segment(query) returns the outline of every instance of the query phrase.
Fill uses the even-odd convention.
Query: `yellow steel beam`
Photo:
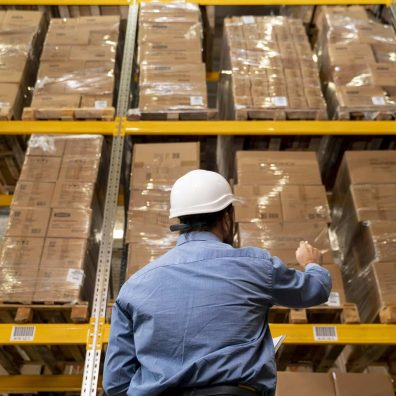
[[[115,120],[116,121],[0,121],[0,135],[20,135],[37,133],[46,134],[91,134],[112,135],[117,132],[119,121]]]
[[[5,324],[0,324],[0,345],[82,345],[87,343],[88,339],[88,333],[90,328],[90,324],[74,324],[66,323],[64,324],[31,324],[27,325]],[[34,326],[34,331],[31,332],[32,336],[24,338],[30,338],[27,340],[22,340],[15,336],[15,327],[19,328],[26,327],[30,329]],[[21,334],[20,329],[18,334]]]
[[[274,337],[282,335],[286,335],[285,344],[320,344],[359,345],[365,344],[372,345],[396,345],[396,325],[374,324],[358,324],[354,325],[334,324],[329,325],[323,324],[269,324]],[[0,345],[69,345],[86,344],[88,341],[88,332],[90,328],[90,324],[70,324],[38,324],[28,325],[0,324]],[[11,340],[12,331],[14,326],[35,327],[35,333],[33,339],[26,341],[15,341]],[[322,327],[330,326],[334,328],[336,333],[336,339],[324,341],[315,340],[314,335],[315,327]],[[107,343],[109,338],[110,330],[110,324],[104,324],[102,343]]]
[[[342,5],[365,4],[383,4],[390,5],[392,0],[189,0],[190,2],[202,5],[215,5],[219,6],[234,5]],[[0,0],[0,5],[79,5],[116,5],[130,5],[135,3],[134,0],[95,0],[94,4],[91,0]],[[139,3],[145,0],[137,0],[136,3]]]
[[[20,393],[43,392],[80,392],[82,383],[82,376],[78,375],[13,375],[9,376],[0,376],[0,392],[16,392]]]
[[[13,196],[11,195],[6,195],[0,194],[0,207],[7,207],[11,205],[12,200]]]
[[[274,338],[282,335],[286,335],[285,344],[334,344],[345,345],[349,344],[354,345],[376,344],[381,345],[396,345],[396,325],[368,324],[346,325],[341,324],[331,325],[297,324],[270,324],[271,331]],[[330,326],[336,328],[337,340],[329,341],[315,341],[314,336],[314,326],[324,327],[322,326]],[[105,325],[103,340],[107,344],[110,332],[110,325]]]
[[[396,121],[337,121],[332,121],[128,121],[124,123],[125,133],[131,135],[297,135],[396,135]]]

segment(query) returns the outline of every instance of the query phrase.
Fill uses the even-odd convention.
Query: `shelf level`
[[[393,0],[189,0],[189,2],[207,6],[223,6],[232,5],[236,6],[245,5],[314,5],[358,5],[381,4],[390,5]],[[116,6],[121,5],[126,6],[140,3],[144,0],[138,0],[135,2],[132,0],[96,0],[93,2],[89,0],[0,0],[0,5],[55,5],[59,6],[70,5],[98,5],[98,6],[102,5]]]
[[[297,135],[396,135],[396,121],[390,121],[272,121],[140,121],[126,121],[117,119],[111,122],[91,121],[0,121],[0,135],[26,135],[35,133],[42,134],[63,134],[67,135],[82,134],[92,134],[113,135],[117,134],[138,135]]]

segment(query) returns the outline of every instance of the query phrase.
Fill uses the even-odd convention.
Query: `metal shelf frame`
[[[81,391],[82,396],[95,395],[100,386],[99,368],[102,350],[108,339],[111,325],[105,323],[105,313],[109,283],[111,262],[112,239],[119,188],[125,136],[152,135],[281,135],[318,135],[322,136],[367,135],[396,135],[396,122],[392,121],[128,121],[126,117],[130,95],[130,88],[132,75],[132,64],[137,26],[138,5],[142,0],[47,0],[0,0],[0,5],[35,5],[39,6],[52,5],[76,5],[129,6],[126,37],[120,83],[117,111],[115,121],[0,121],[0,135],[55,134],[97,134],[113,136],[113,141],[102,237],[91,320],[89,324],[37,324],[25,325],[35,327],[34,339],[30,341],[11,341],[11,335],[15,324],[0,324],[0,345],[87,345],[87,353],[83,376],[74,375],[42,376],[14,376],[0,377],[0,392],[17,391],[21,392],[48,391]],[[273,336],[286,335],[285,344],[382,345],[396,345],[396,325],[368,324],[345,325],[341,324],[330,324],[336,329],[337,339],[328,341],[315,341],[314,336],[314,327],[327,325],[301,324],[270,324]],[[196,0],[187,0],[203,6],[250,5],[264,6],[277,5],[335,5],[374,4],[392,6],[392,11],[396,11],[395,0]],[[0,196],[0,206],[9,206],[12,196]],[[218,78],[217,73],[211,73],[207,78],[212,81]]]

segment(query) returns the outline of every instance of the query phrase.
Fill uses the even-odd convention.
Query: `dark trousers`
[[[266,396],[268,395],[257,392],[252,389],[249,389],[242,387],[230,385],[219,385],[215,386],[198,388],[171,389],[164,393],[163,396],[256,396]],[[268,396],[272,396],[269,392]]]

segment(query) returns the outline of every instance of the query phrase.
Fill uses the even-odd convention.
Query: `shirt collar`
[[[192,231],[194,232],[190,232],[180,235],[178,238],[176,246],[182,245],[182,244],[193,241],[212,241],[221,242],[221,241],[218,236],[210,232],[202,231]]]

